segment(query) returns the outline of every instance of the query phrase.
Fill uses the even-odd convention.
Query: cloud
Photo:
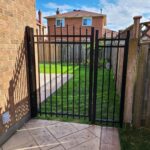
[[[143,16],[142,21],[150,20],[150,0],[117,0],[114,2],[110,2],[110,0],[100,0],[98,6],[96,7],[91,7],[84,5],[78,6],[78,7],[70,5],[64,4],[63,5],[56,3],[50,2],[46,4],[44,4],[44,7],[49,9],[51,11],[43,12],[43,16],[45,16],[54,15],[57,8],[59,8],[61,12],[62,13],[73,10],[74,9],[78,9],[90,11],[95,12],[100,12],[100,8],[103,8],[103,13],[107,15],[107,28],[109,28],[115,30],[124,29],[133,23],[133,17],[138,15],[142,15]]]
[[[108,27],[115,30],[122,29],[126,28],[127,27],[133,23],[133,17],[139,15],[143,16],[143,17],[142,21],[149,20],[150,18],[150,1],[146,0],[145,1],[144,3],[144,0],[118,0],[114,3],[110,2],[107,0],[101,0],[101,3],[103,7],[103,12],[106,13],[107,17],[107,19]],[[147,15],[144,15],[145,14]]]
[[[83,10],[89,11],[93,12],[100,13],[100,9],[99,9],[95,7],[93,7],[81,6],[80,9]]]
[[[60,5],[56,3],[51,2],[47,4],[44,4],[45,8],[48,8],[54,11],[56,11],[57,8],[59,8],[62,13],[66,12],[70,10],[77,9],[90,11],[95,12],[100,12],[100,9],[99,9],[95,7],[87,7],[86,5],[77,7],[69,5],[63,4],[64,5]]]

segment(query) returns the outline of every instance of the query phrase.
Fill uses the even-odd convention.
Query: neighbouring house
[[[119,34],[117,33],[119,32],[106,28],[105,27],[103,35],[104,37],[105,33],[107,38],[115,37]]]
[[[30,118],[30,109],[29,92],[28,77],[26,53],[27,53],[26,40],[26,25],[36,29],[36,19],[35,0],[28,0],[24,1],[20,0],[1,0],[0,3],[0,145],[19,128]]]
[[[56,15],[44,17],[47,19],[48,26],[50,27],[50,31],[53,35],[54,31],[54,25],[56,25],[56,31],[59,31],[62,24],[63,29],[63,33],[66,33],[66,27],[68,24],[69,28],[69,34],[72,34],[72,27],[74,26],[76,30],[74,31],[79,34],[79,29],[81,26],[82,30],[82,34],[85,34],[87,28],[88,32],[90,32],[91,27],[93,27],[98,30],[99,30],[99,36],[102,37],[104,30],[104,26],[106,26],[106,15],[99,13],[92,12],[81,10],[74,10],[70,12],[64,13],[60,13],[59,9],[57,9],[56,14]]]
[[[99,30],[99,37],[102,37],[105,30],[106,22],[106,15],[99,13],[92,12],[81,10],[74,10],[70,12],[64,13],[60,13],[59,8],[58,10],[57,8],[56,15],[44,17],[47,19],[48,33],[51,36],[51,35],[55,35],[55,31],[57,35],[73,35],[73,34],[77,36],[82,35],[90,35],[91,33],[91,27],[93,27],[96,29],[94,30]],[[79,61],[79,53],[81,50],[81,55],[80,55],[82,63],[85,59],[85,53],[86,53],[85,49],[85,45],[75,44],[74,45],[74,50],[75,48],[74,54],[75,56],[74,61],[77,62]],[[66,61],[67,53],[67,49],[65,44],[62,45],[62,49],[60,44],[58,44],[56,45],[57,53],[57,61],[60,61],[61,53],[63,54],[63,61]],[[69,60],[70,62],[73,60],[72,55],[73,57],[72,51],[73,53],[73,44],[72,46],[70,43],[68,52],[69,54]],[[51,61],[55,61],[55,52],[56,51],[52,50],[51,56]],[[44,61],[44,57],[42,52],[40,52],[40,61],[42,62]],[[48,45],[46,46],[45,44],[45,50],[48,55]],[[79,36],[74,39],[76,42],[80,40]],[[53,44],[51,44],[51,49],[55,49],[55,45]],[[51,37],[52,38],[50,39],[55,41],[54,37]],[[63,38],[63,41],[68,40],[65,38]],[[57,40],[61,40],[59,36],[57,39]],[[49,58],[46,58],[46,61],[49,61]],[[69,38],[69,40],[73,40],[73,38]],[[82,38],[82,41],[87,39]],[[89,40],[89,36],[88,39],[86,40]],[[74,32],[73,30],[74,27]],[[81,33],[80,31],[81,28]]]

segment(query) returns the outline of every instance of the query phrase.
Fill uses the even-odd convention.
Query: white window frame
[[[82,26],[92,26],[93,21],[92,18],[93,17],[83,17],[82,20]],[[91,19],[91,25],[84,25],[84,19]]]
[[[55,23],[56,27],[61,27],[61,24],[60,26],[57,25],[57,21],[60,20],[62,20],[64,23],[63,25],[62,23],[62,27],[65,27],[65,22],[65,18],[56,18],[56,19]]]

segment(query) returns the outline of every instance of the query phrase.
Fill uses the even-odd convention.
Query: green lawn
[[[89,68],[88,64],[87,67],[83,65],[82,64],[79,68],[79,65],[75,65],[74,70],[74,78],[72,78],[60,88],[50,97],[44,102],[42,103],[41,107],[41,111],[44,112],[50,113],[51,111],[54,112],[62,113],[67,114],[65,113],[79,115],[88,115],[89,101]],[[119,117],[119,98],[120,97],[116,96],[115,106],[116,105],[114,109],[114,97],[115,93],[114,86],[115,88],[114,82],[113,75],[112,71],[108,72],[110,71],[106,69],[104,69],[104,78],[103,95],[102,92],[102,81],[103,71],[100,67],[98,70],[98,83],[97,96],[96,113],[96,117],[98,120],[101,116],[104,119],[111,119],[114,117],[117,121]],[[62,65],[58,64],[55,67],[55,64],[50,64],[52,65],[46,64],[45,67],[45,72],[48,73],[55,73],[56,71],[56,67],[57,67],[57,73],[61,73],[61,66]],[[62,72],[67,74],[67,68],[69,73],[69,74],[73,74],[73,68],[72,64],[71,64],[67,67],[64,63],[62,68],[63,68]],[[40,66],[40,72],[43,73],[44,71],[44,66],[42,63]],[[44,114],[43,116],[38,116],[41,118],[45,118]],[[113,112],[115,109],[115,114],[113,117]],[[110,74],[110,80],[109,78],[109,72]],[[72,118],[71,115],[69,118],[73,119]],[[74,117],[77,119],[80,117]],[[85,119],[87,118],[83,117],[81,118]],[[109,84],[109,79],[110,81],[110,85]],[[102,96],[103,98],[103,103],[102,100]],[[80,81],[79,83],[79,79],[80,77]],[[73,95],[73,91],[74,89],[74,93]],[[53,115],[54,117],[57,115]],[[51,67],[51,72],[50,70]],[[102,105],[102,110],[101,108]],[[46,116],[49,117],[51,116]]]
[[[138,129],[130,128],[123,128],[125,129],[120,129],[120,137],[122,150],[150,150],[150,129],[142,128]]]
[[[53,64],[49,65],[50,64],[45,64],[45,73],[51,73],[49,72],[54,73],[56,73],[56,69],[58,74],[63,73],[63,74],[66,73],[67,73],[67,65],[63,64],[65,65],[62,65],[62,73],[61,71],[61,64],[56,64],[58,65]],[[73,73],[72,65],[69,65],[68,68],[68,73],[71,74]],[[43,73],[44,73],[44,64],[40,64],[40,72]],[[77,69],[77,66],[74,68]]]

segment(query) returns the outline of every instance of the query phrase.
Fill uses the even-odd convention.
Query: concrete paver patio
[[[116,128],[106,127],[102,127],[94,125],[81,124],[75,123],[71,123],[55,121],[32,119],[27,123],[19,130],[3,145],[2,146],[2,150],[120,150],[120,147],[118,131]]]

